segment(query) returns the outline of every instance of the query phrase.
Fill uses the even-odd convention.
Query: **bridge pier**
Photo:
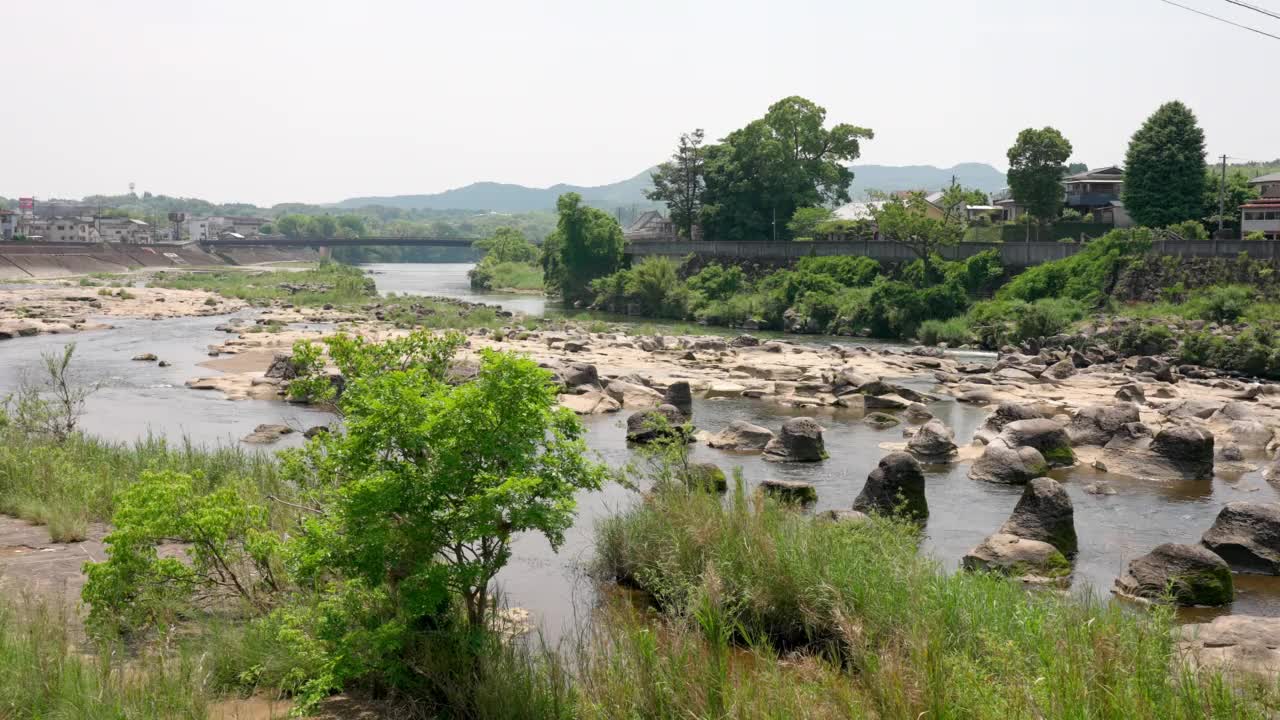
[[[332,248],[326,245],[324,246],[320,246],[317,248],[321,259],[330,259],[332,255]]]

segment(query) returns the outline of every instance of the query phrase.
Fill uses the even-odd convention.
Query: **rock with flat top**
[[[1117,402],[1104,405],[1087,406],[1078,411],[1068,427],[1068,433],[1071,443],[1078,445],[1105,446],[1125,424],[1141,421],[1137,407],[1131,403]]]
[[[689,435],[684,414],[673,406],[664,404],[654,409],[637,411],[628,417],[626,438],[629,442],[644,443],[660,439]]]
[[[761,452],[775,437],[774,433],[767,428],[739,420],[734,420],[727,427],[707,440],[708,446],[719,449],[743,452]]]
[[[980,458],[971,465],[969,477],[976,480],[1006,484],[1023,485],[1038,477],[1043,476],[1049,467],[1043,456],[1035,448],[1027,446],[1015,448],[1011,447],[1001,439],[997,439],[987,446]]]
[[[1179,656],[1187,658],[1193,669],[1249,674],[1273,682],[1280,673],[1280,618],[1231,614],[1218,616],[1208,623],[1189,623],[1179,627]]]
[[[1015,421],[1006,425],[999,436],[1010,448],[1031,447],[1037,450],[1049,465],[1055,467],[1063,467],[1073,465],[1075,460],[1068,435],[1065,429],[1055,421],[1042,418]]]
[[[809,504],[815,502],[818,498],[816,488],[812,483],[772,479],[766,479],[759,484],[763,493],[786,503],[801,504]]]
[[[962,566],[969,571],[983,570],[1002,573],[1032,584],[1064,584],[1071,574],[1071,564],[1059,550],[1049,543],[1005,533],[996,533],[986,538],[963,557]]]

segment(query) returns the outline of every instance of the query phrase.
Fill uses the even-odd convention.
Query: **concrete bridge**
[[[470,247],[478,238],[409,237],[393,236],[371,236],[356,238],[293,238],[285,236],[261,236],[239,239],[211,239],[200,244],[211,248],[226,247],[300,247],[323,248],[369,246],[420,246],[443,247]]]
[[[683,257],[689,255],[733,259],[755,259],[772,262],[792,262],[808,256],[865,256],[885,263],[910,262],[917,258],[908,246],[885,240],[850,241],[776,242],[770,241],[748,242],[639,240],[627,243],[625,253],[630,257],[657,256]],[[1078,243],[1042,242],[1008,243],[965,242],[939,248],[939,255],[950,260],[962,260],[987,250],[999,251],[1003,264],[1010,267],[1030,267],[1047,261],[1062,259],[1075,254],[1087,245]],[[1253,259],[1280,259],[1280,241],[1208,240],[1159,240],[1152,243],[1151,253],[1187,257],[1236,257],[1243,252]]]

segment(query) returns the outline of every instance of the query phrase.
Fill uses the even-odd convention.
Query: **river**
[[[189,390],[183,384],[189,378],[215,374],[199,364],[208,360],[206,347],[226,337],[214,328],[228,319],[223,316],[166,320],[112,320],[115,329],[64,336],[45,335],[0,343],[0,395],[17,387],[25,373],[36,371],[40,353],[74,341],[85,378],[102,386],[88,401],[82,426],[87,432],[114,440],[132,441],[149,433],[201,444],[235,444],[259,423],[285,423],[301,428],[327,422],[329,415],[302,407],[264,400],[227,401],[215,392]],[[1233,500],[1278,501],[1280,494],[1256,472],[1219,476],[1204,482],[1158,483],[1103,475],[1085,466],[1052,473],[1065,485],[1073,501],[1080,548],[1072,591],[1104,596],[1127,561],[1164,542],[1197,542],[1224,504]],[[788,415],[813,415],[824,425],[829,461],[812,464],[767,464],[757,456],[732,455],[699,445],[692,450],[696,460],[717,463],[727,471],[740,466],[749,485],[769,477],[814,482],[820,497],[814,511],[849,507],[868,474],[886,452],[882,445],[903,441],[901,428],[874,429],[862,422],[859,410],[788,410],[766,401],[739,399],[694,400],[694,424],[713,433],[737,418],[776,429]],[[539,535],[518,538],[512,563],[500,576],[501,589],[508,604],[528,608],[548,639],[561,638],[590,607],[595,590],[582,571],[589,560],[595,522],[636,500],[630,491],[614,486],[579,496],[579,515],[558,554]],[[963,554],[1002,524],[1016,503],[1022,488],[970,481],[965,463],[927,468],[927,497],[931,512],[923,550],[953,570]],[[381,264],[368,266],[381,292],[462,297],[534,314],[550,310],[542,297],[471,292],[466,277],[467,264]],[[1280,579],[1237,575],[1237,600],[1228,610],[1184,612],[1184,617],[1199,619],[1220,612],[1280,615]],[[632,459],[624,438],[625,414],[584,417],[589,447],[606,463],[618,467]],[[929,410],[955,431],[958,444],[969,443],[988,410],[949,401],[933,403]],[[1118,493],[1112,496],[1087,494],[1082,486],[1097,479],[1107,479]],[[155,353],[170,367],[130,360],[143,351]],[[907,384],[924,391],[932,390],[933,379],[923,376]],[[302,442],[297,432],[273,449]]]

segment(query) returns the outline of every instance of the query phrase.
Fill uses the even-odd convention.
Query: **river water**
[[[208,360],[206,347],[226,337],[215,329],[226,317],[112,321],[114,329],[69,336],[39,336],[0,343],[0,395],[13,389],[38,365],[40,353],[73,341],[86,378],[102,386],[88,401],[82,427],[89,433],[125,442],[151,434],[208,445],[236,443],[260,423],[286,423],[301,429],[328,421],[327,414],[279,402],[255,400],[227,401],[218,393],[185,389],[186,379],[217,374],[199,364]],[[1141,482],[1081,467],[1053,472],[1072,496],[1080,545],[1072,591],[1104,597],[1127,561],[1163,542],[1197,542],[1223,505],[1234,500],[1277,502],[1280,494],[1255,471],[1239,475],[1221,474],[1212,481],[1172,483]],[[777,429],[787,416],[812,415],[824,425],[829,461],[811,464],[767,464],[757,456],[735,455],[696,445],[694,460],[718,463],[727,472],[740,466],[749,486],[769,477],[813,482],[820,496],[814,511],[849,507],[889,443],[903,443],[901,427],[878,431],[861,422],[860,411],[831,409],[794,411],[764,401],[741,399],[694,400],[694,424],[712,433],[739,419]],[[595,592],[582,571],[590,559],[593,530],[597,521],[637,500],[630,491],[616,486],[579,496],[579,517],[557,554],[540,535],[518,538],[512,563],[499,577],[507,603],[529,609],[547,637],[557,639],[589,610]],[[967,463],[926,468],[929,515],[924,550],[948,568],[956,568],[962,555],[1001,525],[1016,503],[1022,488],[970,481]],[[368,266],[381,292],[456,296],[533,314],[551,311],[542,297],[471,292],[466,277],[467,264],[381,264]],[[1280,579],[1237,576],[1237,601],[1227,610],[1185,612],[1184,617],[1197,619],[1223,612],[1280,615]],[[633,457],[625,442],[625,413],[584,418],[588,444],[603,462],[620,467]],[[955,431],[958,444],[969,443],[988,411],[955,402],[937,402],[929,410]],[[1099,479],[1108,480],[1118,494],[1104,497],[1083,492],[1083,485]],[[133,355],[152,351],[172,366],[131,361]],[[924,376],[905,383],[923,392],[932,390],[932,379]],[[297,432],[272,448],[302,442]]]

